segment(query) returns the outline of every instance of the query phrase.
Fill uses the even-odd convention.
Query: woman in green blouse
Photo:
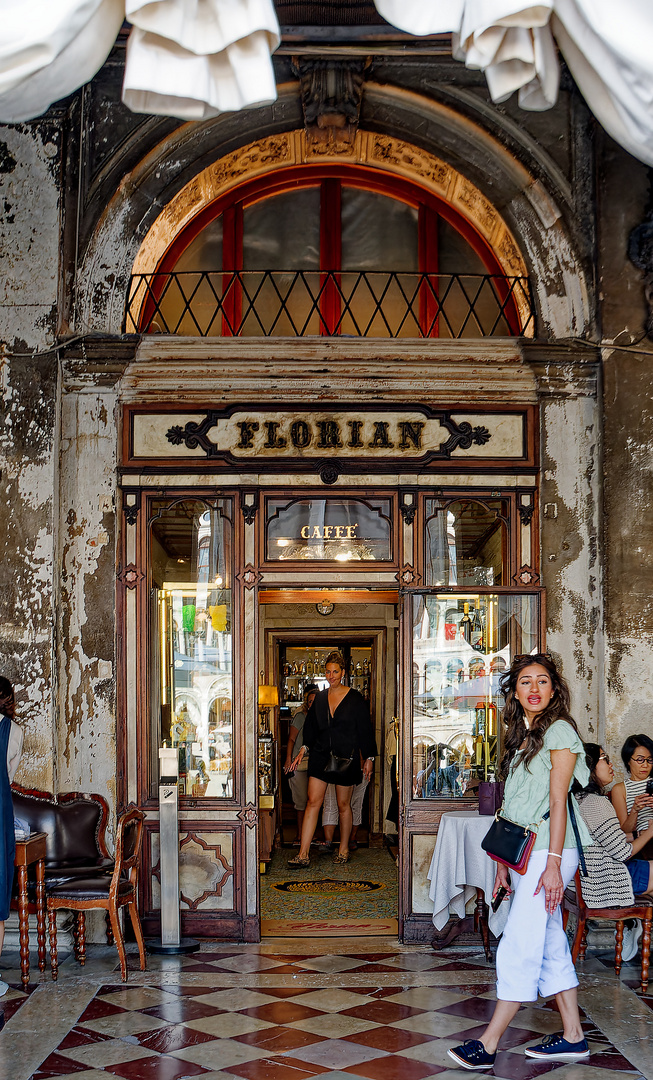
[[[564,890],[578,867],[578,851],[574,831],[567,814],[567,796],[575,778],[584,787],[589,778],[582,741],[571,715],[569,689],[548,653],[517,657],[500,682],[506,702],[502,717],[505,732],[502,771],[506,780],[503,815],[521,825],[537,827],[537,838],[524,876],[512,874],[513,896],[508,920],[497,950],[497,1004],[491,1021],[479,1040],[470,1040],[448,1052],[458,1065],[468,1069],[490,1069],[494,1064],[498,1043],[522,1003],[554,996],[563,1021],[563,1035],[548,1035],[541,1043],[524,1051],[530,1057],[553,1062],[588,1060],[589,1050],[581,1028],[577,1000],[577,979],[562,924],[561,906]],[[510,871],[498,862],[494,894],[501,888],[510,889]],[[583,847],[593,842],[583,821],[577,814],[577,825]],[[542,817],[549,810],[550,816],[543,822]]]

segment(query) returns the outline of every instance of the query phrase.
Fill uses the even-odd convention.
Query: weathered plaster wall
[[[55,121],[0,129],[0,248],[2,271],[0,290],[0,384],[2,388],[2,425],[0,429],[0,489],[4,505],[0,530],[0,671],[13,681],[18,695],[18,716],[25,729],[24,753],[16,781],[50,789],[54,781],[53,687],[52,639],[55,550],[52,520],[56,509],[57,360],[53,353],[30,357],[31,350],[44,351],[52,342],[57,323],[58,250],[60,230],[60,131]]]
[[[603,340],[626,347],[603,349],[604,411],[604,527],[606,591],[605,644],[606,694],[606,739],[609,750],[619,763],[618,751],[627,735],[644,731],[653,736],[653,345],[643,336],[646,311],[642,275],[626,258],[629,232],[641,222],[650,204],[650,172],[605,138],[599,189],[600,225],[600,281],[602,293]]]
[[[542,462],[541,507],[542,580],[546,588],[547,647],[562,660],[563,672],[570,686],[572,697],[572,710],[583,736],[593,741],[602,737],[601,724],[603,684],[602,595],[599,553],[601,489],[600,462],[600,411],[595,397],[596,381],[589,375],[585,380],[571,365],[553,365],[539,375],[542,391]]]
[[[61,582],[57,616],[58,664],[59,670],[57,771],[60,790],[98,790],[115,805],[116,778],[115,747],[115,494],[116,455],[115,398],[112,390],[68,388],[63,397],[61,418],[60,519]]]

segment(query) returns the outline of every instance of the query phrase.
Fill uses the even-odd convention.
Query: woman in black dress
[[[306,718],[303,731],[304,744],[291,765],[294,770],[309,750],[308,783],[308,796],[302,829],[300,850],[298,856],[288,861],[290,867],[302,869],[310,865],[310,848],[328,783],[335,783],[340,823],[339,851],[334,855],[334,863],[343,864],[349,860],[349,838],[352,826],[351,799],[353,787],[361,781],[363,774],[370,778],[377,750],[367,702],[359,692],[342,684],[345,668],[344,660],[340,652],[331,652],[326,660],[325,672],[329,688],[317,694]],[[331,754],[342,759],[352,759],[345,771],[334,773],[326,770]]]

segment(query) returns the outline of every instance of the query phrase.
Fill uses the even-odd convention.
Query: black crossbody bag
[[[505,817],[500,810],[495,814],[495,818],[480,846],[489,854],[492,859],[505,865],[515,872],[521,875],[525,874],[540,824],[549,817],[549,810],[545,813],[536,827],[528,827],[520,825]],[[582,876],[588,876],[576,818],[572,794],[568,793],[568,805],[570,818],[579,854],[579,860]]]

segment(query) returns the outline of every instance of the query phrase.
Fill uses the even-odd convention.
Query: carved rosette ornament
[[[252,565],[248,563],[240,573],[236,575],[236,579],[242,582],[247,590],[251,590],[260,582],[262,574]]]
[[[530,566],[524,564],[520,569],[513,577],[513,581],[516,585],[531,586],[539,584],[540,580],[540,575],[535,572]]]
[[[405,564],[397,573],[395,577],[399,584],[406,587],[417,584],[420,578],[420,576],[411,564]]]
[[[140,582],[144,580],[145,575],[143,571],[134,565],[130,563],[121,570],[117,576],[117,580],[129,589],[134,589]]]
[[[342,470],[342,463],[337,459],[322,461],[317,463],[317,470],[321,480],[326,485],[332,485],[336,483]]]
[[[254,828],[258,822],[258,810],[256,804],[252,803],[248,804],[239,811],[237,815],[238,819],[244,823],[249,828]]]

